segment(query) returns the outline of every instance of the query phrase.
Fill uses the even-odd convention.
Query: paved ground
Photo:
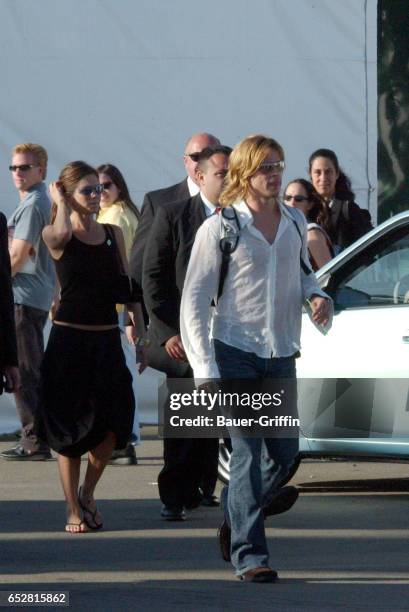
[[[100,508],[104,515],[106,529],[99,533],[74,535],[64,534],[64,510],[55,461],[36,463],[1,462],[0,513],[0,590],[69,590],[72,610],[124,611],[227,610],[264,611],[409,610],[409,577],[408,560],[409,466],[404,464],[326,462],[304,462],[294,480],[301,488],[300,500],[290,512],[269,521],[268,528],[272,564],[280,573],[280,582],[272,585],[243,584],[235,579],[230,566],[219,557],[215,534],[221,517],[218,509],[200,509],[190,513],[187,522],[173,524],[160,521],[156,479],[160,463],[161,443],[153,436],[152,428],[144,430],[146,439],[138,449],[139,466],[109,467],[99,488]],[[11,443],[1,442],[0,451]]]

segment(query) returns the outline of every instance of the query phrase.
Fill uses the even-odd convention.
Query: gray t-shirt
[[[54,292],[55,276],[54,266],[48,250],[42,238],[42,229],[49,223],[50,215],[50,203],[44,182],[32,187],[8,220],[9,237],[27,241],[33,246],[33,250],[30,254],[28,260],[14,278],[13,283],[14,302],[46,311],[50,308]]]

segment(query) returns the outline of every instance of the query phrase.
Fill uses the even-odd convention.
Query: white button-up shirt
[[[200,190],[197,184],[188,176],[187,179],[187,184],[189,193],[191,197],[195,196]]]
[[[305,217],[300,211],[280,205],[281,217],[275,241],[271,245],[254,225],[252,214],[245,201],[234,204],[240,222],[241,230],[237,248],[231,256],[228,273],[225,280],[223,293],[216,307],[210,308],[211,301],[216,297],[219,280],[222,255],[219,245],[221,234],[221,215],[214,215],[207,219],[198,230],[188,266],[181,303],[181,334],[184,348],[196,379],[220,378],[214,354],[212,339],[217,339],[229,345],[265,358],[291,356],[300,349],[302,302],[315,294],[328,297],[318,286],[314,273],[306,275],[300,267],[300,252],[305,263],[309,266],[307,248],[307,227]],[[302,240],[294,224],[295,220],[302,236]]]

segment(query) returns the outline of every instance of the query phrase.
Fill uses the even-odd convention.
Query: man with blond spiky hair
[[[46,176],[48,156],[46,150],[40,145],[32,143],[25,143],[14,146],[12,153],[12,161],[9,168],[20,199],[19,203],[8,221],[9,247],[13,285],[17,339],[17,346],[21,386],[15,393],[15,400],[22,427],[21,441],[13,448],[0,454],[6,460],[43,460],[51,458],[50,449],[40,442],[34,432],[34,422],[39,399],[40,366],[44,350],[43,331],[54,292],[54,271],[51,258],[42,239],[42,229],[48,224],[50,215],[50,203],[44,182]]]

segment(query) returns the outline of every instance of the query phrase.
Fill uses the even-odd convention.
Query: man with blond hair
[[[13,448],[0,453],[3,458],[9,460],[43,460],[51,458],[50,450],[39,441],[33,429],[39,398],[40,366],[44,351],[43,332],[54,291],[54,269],[49,253],[42,239],[42,229],[49,223],[50,211],[50,203],[44,181],[46,175],[48,158],[46,150],[40,145],[32,143],[22,143],[13,148],[10,169],[14,184],[19,194],[19,203],[8,221],[9,239],[9,247],[13,285],[18,357],[21,386],[15,393],[15,400],[22,427],[20,442]]]
[[[295,379],[295,362],[300,346],[301,313],[303,300],[310,300],[313,318],[317,324],[326,324],[331,313],[326,294],[321,291],[308,264],[305,217],[298,210],[287,208],[278,201],[284,164],[284,151],[277,141],[262,135],[246,137],[231,153],[225,187],[220,198],[224,216],[234,214],[239,230],[230,252],[230,261],[221,294],[219,281],[222,262],[221,217],[210,217],[198,230],[186,274],[181,305],[181,335],[184,348],[195,377],[208,385],[212,379],[248,383],[249,379],[261,386],[266,379]],[[237,437],[231,435],[232,451],[230,470],[230,485],[221,492],[225,519],[219,531],[219,541],[223,559],[232,562],[240,579],[253,582],[273,582],[278,574],[270,567],[264,528],[264,518],[289,510],[299,496],[295,487],[281,487],[295,462],[298,451],[298,432],[281,437],[269,432],[264,436],[247,430]],[[286,408],[296,409],[294,400]],[[217,305],[211,309],[212,297]]]

